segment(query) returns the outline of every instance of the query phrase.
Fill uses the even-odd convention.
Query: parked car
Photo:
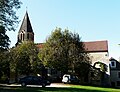
[[[34,85],[42,85],[42,87],[46,87],[44,86],[52,84],[49,82],[51,81],[46,80],[41,77],[37,76],[27,76],[23,78],[20,78],[19,82],[21,85],[21,86]]]
[[[77,76],[69,74],[65,74],[64,76],[63,74],[62,82],[65,83],[66,83],[79,84],[80,82],[80,81]]]

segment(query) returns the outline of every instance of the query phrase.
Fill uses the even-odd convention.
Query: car
[[[28,85],[42,85],[42,87],[44,87],[51,84],[50,81],[44,79],[44,78],[37,76],[25,76],[27,77],[20,78],[19,83],[22,85],[20,86],[24,86],[24,87]]]
[[[62,80],[63,83],[68,83],[75,84],[79,84],[80,82],[80,81],[76,75],[66,74],[64,74]]]

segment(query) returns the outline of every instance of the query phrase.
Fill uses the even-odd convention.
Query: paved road
[[[60,83],[51,83],[51,85],[45,87],[69,87],[71,86],[66,84]],[[0,84],[0,85],[5,86],[22,86],[19,84],[8,84],[10,85],[6,84]],[[35,85],[26,85],[29,87],[41,87],[43,86]]]

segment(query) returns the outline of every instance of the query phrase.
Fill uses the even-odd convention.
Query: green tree
[[[0,0],[0,52],[2,52],[4,50],[8,49],[10,41],[8,36],[6,35],[6,31],[9,31],[7,30],[11,31],[11,30],[15,31],[16,26],[18,22],[18,17],[16,15],[16,9],[19,9],[21,4],[22,3],[18,0]]]
[[[41,72],[41,70],[42,66],[43,66],[41,61],[39,59],[37,53],[38,55],[38,50],[34,43],[32,42],[26,42],[22,43],[21,45],[19,45],[15,48],[14,48],[10,51],[11,53],[11,61],[10,65],[12,73],[13,72],[15,72],[16,76],[17,79],[19,73],[20,76],[21,75],[28,75],[32,73],[33,74],[37,74]]]
[[[16,15],[16,10],[20,8],[21,2],[18,0],[0,0],[0,26],[4,26],[6,30],[12,31],[10,30],[15,30],[15,27],[18,22],[18,17]]]
[[[95,65],[92,65],[96,68],[97,68],[96,65],[99,65],[99,68],[101,72],[101,81],[104,81],[105,79],[106,72],[108,71],[108,66],[106,64],[99,61],[93,64]]]
[[[8,80],[10,77],[10,73],[9,60],[9,56],[8,58],[9,52],[2,52],[4,53],[0,53],[0,82],[7,82],[8,84]]]
[[[77,71],[82,71],[83,69],[88,70],[89,70],[89,68],[85,69],[87,64],[88,66],[91,63],[89,59],[88,55],[85,50],[84,47],[84,45],[82,41],[81,40],[81,39],[78,34],[74,33],[71,33],[69,30],[65,29],[65,31],[61,31],[61,28],[56,28],[54,32],[51,33],[53,34],[51,34],[43,45],[43,48],[40,50],[39,55],[40,60],[41,60],[46,67],[54,68],[58,70],[63,72],[64,73],[68,73],[69,70],[72,70],[72,72],[76,72],[78,74],[82,73]],[[85,65],[86,66],[78,67],[85,62],[84,66]],[[84,73],[83,71],[82,74]]]
[[[1,60],[0,65],[0,74],[2,75],[6,75],[6,72],[9,76],[9,54],[8,50],[10,41],[8,36],[6,35],[6,31],[11,31],[11,30],[15,31],[16,26],[18,22],[18,17],[16,15],[16,10],[20,8],[21,2],[18,0],[0,0],[0,62]]]
[[[94,64],[93,66],[97,68],[96,65],[99,65],[100,69],[100,71],[106,73],[108,71],[107,68],[108,66],[105,64],[99,61],[95,63]]]
[[[1,80],[6,80],[4,79],[9,78],[9,57],[8,59],[9,51],[8,53],[9,45],[10,41],[8,35],[7,37],[5,27],[1,26],[0,27],[0,76]]]
[[[5,27],[1,26],[0,27],[0,52],[2,52],[8,50],[9,46],[9,42],[10,42],[9,38],[6,34]]]

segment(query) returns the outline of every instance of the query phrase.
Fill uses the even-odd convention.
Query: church
[[[106,76],[106,83],[109,83],[109,77],[107,77],[110,75],[109,66],[109,57],[108,46],[108,42],[107,40],[103,40],[101,41],[97,41],[83,42],[85,44],[85,48],[88,53],[89,53],[91,61],[92,61],[92,66],[97,62],[101,62],[107,65],[107,70],[108,68],[107,74],[108,76]],[[32,28],[32,26],[30,22],[29,15],[28,17],[28,13],[26,10],[26,12],[21,25],[18,33],[16,47],[19,43],[20,44],[25,41],[30,41],[34,42],[34,32]],[[44,43],[37,43],[36,45],[40,50],[43,46],[41,45]],[[97,68],[99,68],[99,65],[96,65]]]
[[[30,20],[27,12],[26,10],[26,13],[22,22],[21,26],[19,30],[18,34],[17,38],[18,36],[17,41],[16,45],[17,45],[25,41],[30,41],[34,42],[34,34],[31,23],[30,24]]]

